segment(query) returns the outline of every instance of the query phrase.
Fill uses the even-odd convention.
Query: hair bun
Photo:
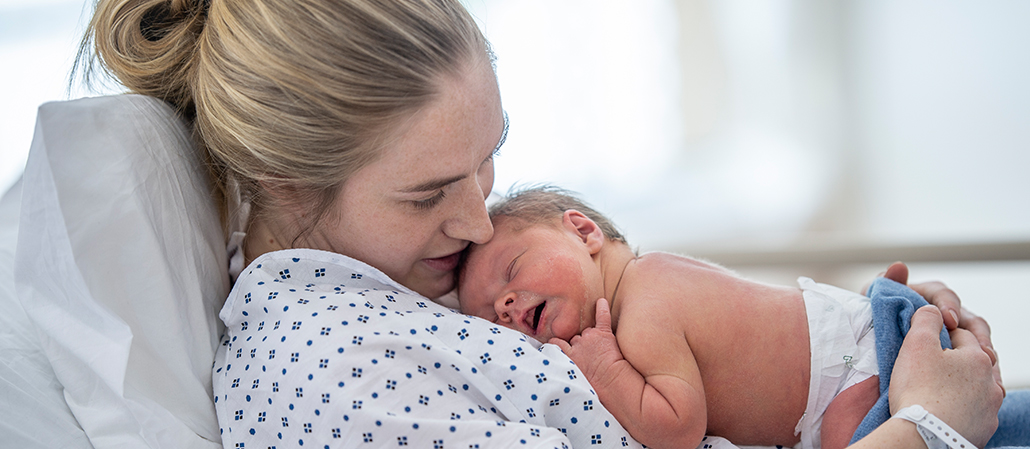
[[[195,65],[197,42],[204,28],[209,4],[208,0],[103,0],[97,2],[93,19],[80,47],[75,69],[84,68],[85,82],[91,83],[96,61],[102,62],[101,68],[134,92],[159,98],[169,103],[189,120],[194,114],[194,101],[190,83]]]
[[[156,42],[168,35],[178,27],[184,25],[195,33],[199,33],[204,21],[209,4],[209,0],[166,0],[154,4],[143,13],[140,22],[140,32],[147,41]]]

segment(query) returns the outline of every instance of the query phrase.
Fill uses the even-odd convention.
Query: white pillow
[[[14,257],[17,241],[22,181],[17,181],[0,199],[0,312],[0,383],[0,397],[3,401],[0,411],[0,433],[3,439],[0,446],[25,449],[46,449],[58,447],[66,449],[92,449],[88,439],[66,404],[61,387],[39,343],[35,329],[15,295],[14,268]]]
[[[24,177],[21,217],[15,260],[15,278],[18,298],[39,332],[40,344],[63,388],[68,406],[95,447],[218,448],[220,440],[211,393],[211,367],[222,326],[217,314],[229,290],[224,239],[202,158],[192,146],[188,129],[167,105],[153,97],[121,95],[45,104],[39,110],[35,134]]]

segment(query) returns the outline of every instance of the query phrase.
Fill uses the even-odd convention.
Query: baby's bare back
[[[614,326],[619,345],[630,364],[673,346],[675,339],[685,339],[699,372],[707,406],[707,434],[722,436],[739,445],[793,445],[799,440],[794,435],[794,428],[806,408],[810,373],[810,352],[807,320],[801,289],[763,284],[746,280],[722,268],[684,257],[663,253],[649,253],[636,260],[625,272],[613,309]],[[665,321],[669,342],[633,341],[641,335],[654,333],[639,331],[654,323],[657,316],[675,318]]]

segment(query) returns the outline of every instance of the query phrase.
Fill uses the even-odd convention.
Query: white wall
[[[976,2],[911,0],[853,2],[849,19],[851,44],[849,58],[858,153],[861,157],[861,188],[867,214],[858,229],[873,236],[902,240],[1027,239],[1030,235],[1030,88],[1030,28],[1025,26],[1030,14],[1030,3],[1017,0]]]
[[[47,101],[68,99],[68,77],[88,12],[83,12],[85,3],[80,0],[0,0],[0,68],[0,129],[0,191],[5,191],[15,180],[23,168],[33,133],[37,107]],[[73,98],[82,95],[81,90],[74,89]]]
[[[1030,7],[1021,1],[947,2],[924,0],[847,2],[726,0],[566,1],[561,2],[482,0],[471,2],[499,56],[498,69],[505,106],[513,120],[509,141],[498,164],[498,189],[522,182],[553,182],[584,193],[586,198],[616,217],[634,241],[645,247],[751,241],[790,243],[816,232],[890,241],[940,241],[1030,238],[1030,176],[1022,175],[1030,165],[1030,84],[1030,29],[1020,26]]]

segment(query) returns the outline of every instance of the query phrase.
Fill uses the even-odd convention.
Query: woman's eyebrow
[[[449,178],[444,178],[435,180],[431,180],[414,186],[400,190],[405,193],[414,193],[425,192],[439,189],[448,185],[466,178],[468,175],[460,175]],[[503,124],[502,133],[496,146],[494,152],[499,150],[506,140],[509,127],[509,120],[507,112],[502,110],[503,118]]]
[[[451,177],[432,180],[413,186],[403,189],[402,192],[409,193],[425,192],[439,189],[466,178],[468,175],[460,175]]]

